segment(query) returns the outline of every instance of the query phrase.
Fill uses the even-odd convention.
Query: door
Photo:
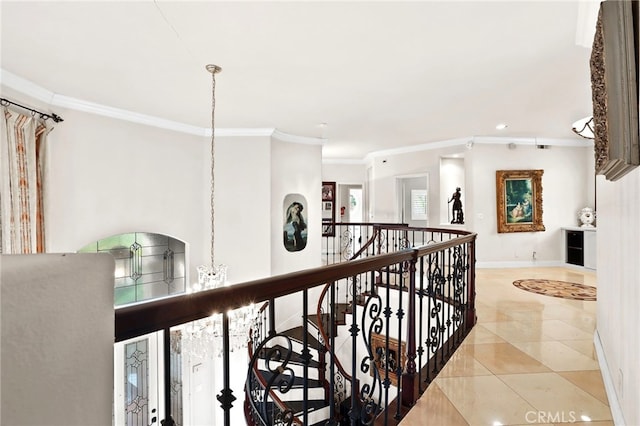
[[[115,375],[114,384],[114,426],[146,426],[159,424],[159,413],[164,413],[163,402],[159,395],[161,375],[158,369],[160,364],[158,358],[162,356],[162,351],[159,345],[158,333],[153,333],[145,336],[114,344]]]
[[[422,176],[404,177],[397,178],[398,202],[398,217],[401,223],[404,223],[414,227],[428,227],[428,175],[420,175]]]

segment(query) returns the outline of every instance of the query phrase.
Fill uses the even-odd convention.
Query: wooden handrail
[[[429,254],[435,252],[441,251],[455,246],[459,246],[463,244],[469,243],[475,240],[478,235],[474,233],[456,238],[439,242],[430,243],[416,248],[418,257],[424,256]]]
[[[254,303],[258,303],[311,288],[364,272],[380,269],[392,263],[397,263],[409,260],[416,255],[412,248],[392,253],[368,257],[364,259],[330,265],[271,277],[199,292],[174,296],[143,303],[117,308],[115,312],[115,342],[121,341],[207,317],[220,312],[236,309]]]
[[[254,303],[258,303],[356,275],[360,273],[381,269],[391,264],[403,262],[467,242],[475,241],[476,233],[450,240],[430,244],[414,249],[406,249],[386,254],[376,255],[361,259],[251,281],[230,286],[213,289],[190,294],[184,294],[143,303],[121,307],[115,310],[115,342],[121,341],[207,317],[215,313],[224,312]]]

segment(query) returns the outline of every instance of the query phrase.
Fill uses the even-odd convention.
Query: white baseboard
[[[625,426],[625,422],[622,410],[616,393],[613,378],[611,375],[606,359],[603,347],[597,329],[594,333],[594,343],[603,380],[614,424],[617,426]]]
[[[552,267],[565,266],[566,264],[561,261],[548,261],[528,260],[526,261],[490,261],[486,262],[478,261],[476,263],[476,268],[480,269],[493,268],[512,268],[535,267]]]

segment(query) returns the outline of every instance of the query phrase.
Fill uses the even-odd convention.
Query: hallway
[[[477,311],[478,323],[422,397],[400,424],[404,426],[446,426],[554,425],[566,422],[575,425],[608,426],[613,423],[593,343],[596,320],[596,302],[570,300],[531,293],[517,288],[512,284],[514,280],[530,278],[545,278],[596,286],[596,276],[594,272],[559,267],[553,268],[477,269]]]

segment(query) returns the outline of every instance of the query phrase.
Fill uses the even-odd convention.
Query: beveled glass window
[[[78,251],[85,253],[100,253],[107,252],[113,255],[116,263],[115,272],[115,286],[114,305],[117,306],[185,292],[185,243],[171,237],[160,234],[136,232],[110,236],[90,244]]]

